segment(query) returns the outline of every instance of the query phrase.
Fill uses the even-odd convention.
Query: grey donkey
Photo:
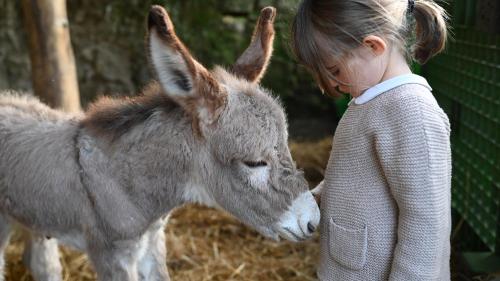
[[[283,109],[279,102],[258,85],[272,53],[274,7],[263,8],[249,47],[228,71],[218,67],[210,72],[196,61],[175,34],[173,25],[166,11],[161,6],[153,6],[149,13],[147,42],[151,64],[158,79],[146,88],[143,94],[133,98],[101,98],[85,113],[71,115],[50,109],[35,99],[4,93],[0,99],[0,246],[3,251],[8,241],[11,225],[18,224],[29,230],[32,236],[25,253],[25,262],[37,281],[61,281],[61,269],[57,248],[58,242],[87,252],[100,280],[132,281],[139,280],[169,280],[167,271],[164,227],[170,211],[181,205],[194,202],[225,210],[266,237],[299,241],[309,238],[317,227],[320,217],[318,207],[301,172],[295,166],[287,145],[287,124]]]

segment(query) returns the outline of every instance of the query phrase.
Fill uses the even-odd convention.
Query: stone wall
[[[24,31],[22,30],[21,13],[18,1],[6,0],[0,0],[0,89],[8,89],[31,90],[30,71],[30,63]]]

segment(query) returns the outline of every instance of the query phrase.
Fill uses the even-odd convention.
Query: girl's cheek
[[[338,81],[342,82],[343,85],[352,85],[352,82],[350,78],[350,74],[349,76],[347,72],[346,74],[346,71],[344,71],[340,73],[341,74],[337,76]]]

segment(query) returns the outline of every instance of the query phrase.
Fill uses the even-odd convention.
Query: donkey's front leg
[[[105,248],[96,248],[88,250],[89,257],[92,262],[97,273],[98,280],[103,281],[138,281],[137,265],[138,257],[140,253],[140,242],[127,240],[127,241],[114,242],[113,244]]]
[[[23,256],[23,262],[30,270],[34,280],[39,281],[62,281],[62,269],[57,241],[56,239],[52,239],[31,233],[25,240],[25,248]]]
[[[11,232],[11,226],[9,221],[2,215],[0,215],[0,281],[4,281],[4,269],[5,265],[4,254],[6,248],[8,244]]]
[[[142,244],[144,248],[138,265],[139,275],[139,281],[170,281],[166,264],[166,249],[164,228],[167,222],[168,218],[164,218],[157,221],[151,226],[143,237]]]

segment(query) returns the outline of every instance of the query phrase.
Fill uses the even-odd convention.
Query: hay
[[[277,243],[266,239],[244,226],[229,215],[216,210],[194,205],[189,205],[175,211],[166,227],[168,256],[167,263],[172,280],[201,281],[209,280],[213,281],[232,280],[297,280],[316,280],[314,272],[314,259],[317,255],[317,234],[312,241],[296,244],[284,241]],[[95,275],[86,257],[80,253],[61,247],[64,280],[79,281],[86,281],[95,280]],[[33,280],[22,264],[21,258],[23,246],[20,239],[14,239],[7,249],[7,280],[18,281],[29,281]]]
[[[328,137],[318,141],[295,142],[291,142],[289,146],[293,157],[296,162],[298,168],[304,170],[306,178],[312,185],[315,185],[323,179],[325,170],[329,157],[332,145],[332,138]]]
[[[220,281],[225,280],[258,281],[277,280],[298,281],[317,280],[314,267],[318,253],[318,233],[310,241],[299,243],[292,243],[284,241],[274,242],[264,238],[252,230],[246,227],[227,214],[216,210],[194,205],[188,205],[175,211],[172,215],[166,229],[168,258],[167,263],[172,281]],[[330,151],[331,143],[330,138],[316,143],[312,142],[300,143],[291,143],[290,148],[298,166],[306,171],[306,177],[311,180],[313,184],[321,180],[323,171]],[[87,281],[96,280],[96,276],[87,259],[83,254],[61,247],[64,281]],[[6,251],[6,281],[29,281],[33,280],[31,276],[22,263],[23,244],[20,233],[15,233]]]
[[[175,213],[167,229],[167,243],[170,252],[167,264],[168,264],[173,280],[281,280],[315,280],[313,267],[317,240],[296,244],[285,242],[276,243],[266,239],[244,226],[228,215],[215,210],[199,207],[186,207]]]

